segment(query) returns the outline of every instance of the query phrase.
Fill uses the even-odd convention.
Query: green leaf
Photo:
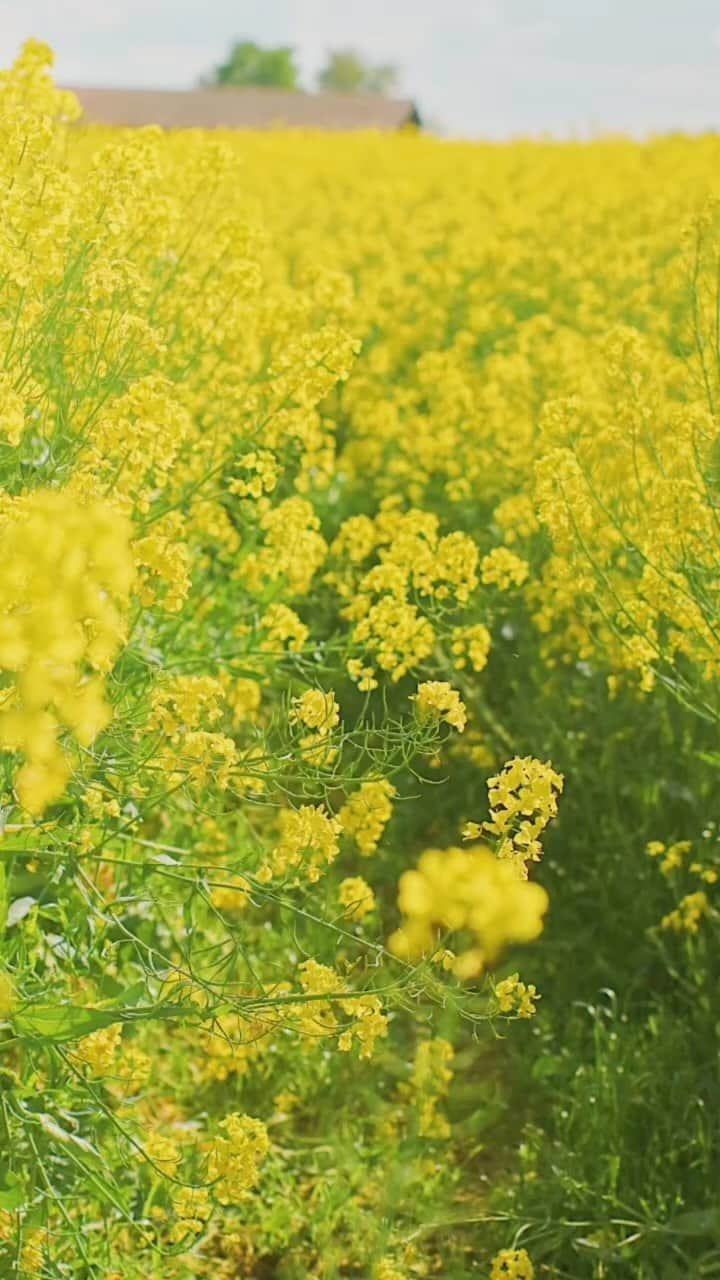
[[[679,1215],[666,1224],[666,1230],[676,1234],[694,1237],[707,1237],[720,1238],[720,1207],[708,1209],[692,1211]]]
[[[12,1021],[15,1032],[19,1038],[35,1040],[44,1043],[61,1043],[75,1040],[95,1031],[112,1025],[118,1022],[136,1022],[148,1020],[187,1019],[190,1012],[186,1006],[175,1004],[158,1004],[138,1007],[138,1002],[145,991],[144,983],[138,983],[123,990],[113,1003],[101,1008],[66,1005],[27,1005],[14,1014]],[[216,1010],[208,1010],[206,1017],[215,1016]]]
[[[7,920],[8,906],[7,875],[5,869],[4,862],[0,860],[0,937],[4,933]]]
[[[139,981],[129,987],[122,989],[118,994],[114,1002],[115,1005],[122,1004],[122,1006],[127,1008],[137,1006],[142,997],[146,994],[147,985],[145,981]]]
[[[105,1166],[100,1152],[95,1149],[92,1144],[78,1134],[62,1127],[55,1118],[45,1113],[33,1113],[32,1118],[33,1122],[38,1125],[52,1138],[57,1142],[65,1144],[72,1144],[82,1155],[85,1160],[90,1160],[92,1164],[101,1168]]]
[[[111,1025],[119,1020],[118,1009],[98,1009],[67,1005],[26,1005],[13,1016],[13,1026],[16,1033],[21,1037],[49,1043],[59,1043],[74,1040],[97,1030]]]
[[[562,1058],[558,1054],[543,1053],[536,1061],[533,1065],[531,1072],[532,1078],[541,1081],[550,1079],[558,1075],[563,1069],[565,1065]]]
[[[99,983],[97,988],[103,1007],[130,1006],[135,1006],[146,992],[147,982],[140,980],[129,987],[108,976],[103,976]]]
[[[696,754],[699,759],[713,767],[720,768],[720,754],[709,751],[697,751]]]
[[[22,1181],[16,1174],[9,1172],[2,1178],[2,1186],[0,1186],[0,1209],[5,1210],[13,1210],[18,1208],[24,1203],[25,1197],[25,1193]]]

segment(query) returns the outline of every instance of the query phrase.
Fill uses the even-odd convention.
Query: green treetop
[[[288,90],[296,90],[300,88],[294,50],[290,47],[264,48],[252,41],[245,40],[234,43],[226,60],[217,66],[203,82],[208,85],[238,87],[270,87]]]
[[[351,49],[330,51],[326,64],[317,77],[318,89],[331,92],[389,94],[397,87],[398,70],[391,64],[371,65],[359,54]]]

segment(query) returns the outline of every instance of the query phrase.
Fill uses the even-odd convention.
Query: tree
[[[252,41],[244,40],[234,43],[225,62],[218,65],[202,82],[207,85],[241,87],[258,86],[292,90],[299,90],[298,69],[295,63],[295,52],[291,47],[263,48]]]
[[[347,93],[371,93],[385,95],[393,91],[397,87],[398,75],[397,68],[390,64],[371,65],[356,51],[350,49],[330,51],[325,67],[318,74],[317,83],[320,90]]]

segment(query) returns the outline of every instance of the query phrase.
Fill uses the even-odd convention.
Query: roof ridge
[[[267,128],[282,122],[288,127],[328,130],[396,129],[410,123],[420,124],[418,110],[411,98],[388,98],[381,95],[297,91],[263,86],[200,86],[189,89],[64,86],[77,95],[87,121],[130,127],[157,124],[165,128]]]

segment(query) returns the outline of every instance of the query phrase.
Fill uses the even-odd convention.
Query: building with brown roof
[[[351,94],[316,94],[259,88],[238,89],[224,88],[202,88],[185,91],[169,90],[72,88],[81,104],[86,122],[131,127],[155,124],[167,129],[197,128],[262,129],[281,127],[299,129],[343,131],[369,129],[393,131],[409,124],[421,124],[419,115],[413,101]]]

